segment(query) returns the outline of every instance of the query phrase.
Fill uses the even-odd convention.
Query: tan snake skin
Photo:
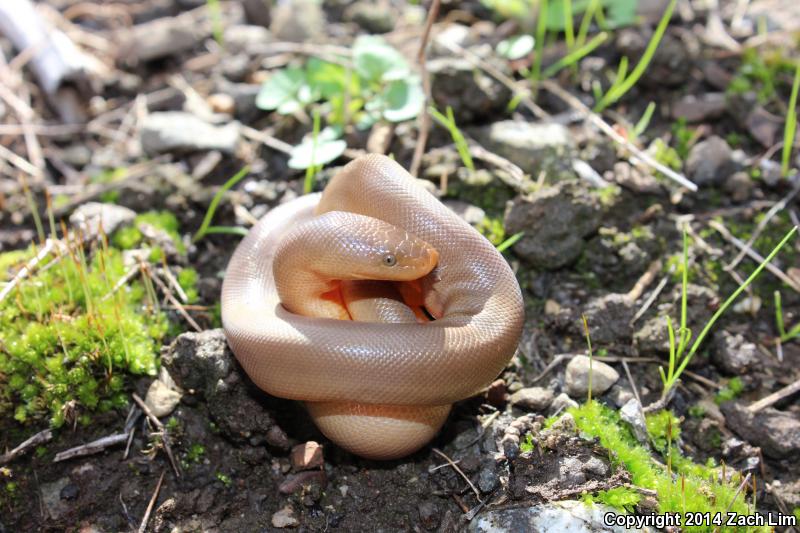
[[[227,268],[222,291],[222,321],[229,345],[254,383],[272,395],[303,401],[323,434],[342,447],[367,458],[388,459],[408,455],[427,443],[438,431],[454,402],[470,397],[490,383],[504,368],[517,347],[524,317],[520,288],[507,262],[484,237],[428,193],[399,165],[385,156],[367,155],[348,164],[331,181],[322,194],[307,195],[277,207],[259,221],[237,248]],[[420,277],[425,309],[435,320],[420,324],[398,294],[411,304],[413,284],[404,281]],[[397,284],[354,281],[368,279],[397,280]]]

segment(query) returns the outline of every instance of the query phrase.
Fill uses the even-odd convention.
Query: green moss
[[[720,468],[711,463],[704,465],[698,464],[685,457],[673,446],[668,446],[668,450],[662,454],[665,467],[653,461],[649,450],[636,441],[629,430],[620,419],[618,413],[593,400],[570,410],[581,433],[591,438],[597,438],[610,453],[612,462],[630,471],[632,483],[637,486],[656,490],[659,512],[695,512],[724,513],[728,510],[742,514],[748,513],[748,506],[741,495],[734,499],[742,477],[737,474],[725,482],[718,481],[722,478]],[[665,428],[673,424],[672,435],[677,436],[679,429],[672,414],[659,414],[651,424],[656,435],[669,436]],[[684,528],[688,531],[702,531],[711,529],[697,528]],[[747,531],[768,531],[764,528],[754,528]],[[722,528],[721,531],[735,531],[730,528]]]
[[[522,453],[531,453],[534,449],[533,437],[530,433],[526,435],[525,441],[521,442],[519,448]]]
[[[736,74],[729,84],[727,91],[731,95],[740,95],[751,91],[755,93],[760,104],[767,104],[777,96],[777,90],[781,76],[792,74],[795,65],[778,50],[767,50],[750,48],[745,50],[742,56],[742,62]]]
[[[47,418],[55,428],[69,420],[84,424],[90,421],[89,413],[127,406],[128,399],[124,389],[126,373],[155,375],[157,368],[158,348],[167,328],[166,315],[144,306],[145,290],[140,281],[133,280],[112,295],[111,288],[127,271],[119,249],[96,247],[87,258],[83,249],[73,246],[68,253],[50,257],[39,264],[33,275],[22,281],[0,304],[0,415],[10,413],[21,423]],[[8,272],[2,271],[0,279],[10,279]],[[6,254],[0,254],[0,263],[9,260]],[[33,247],[26,253],[35,254]]]
[[[192,268],[185,268],[178,273],[177,280],[179,284],[186,294],[189,303],[195,303],[198,299],[198,291],[197,287],[198,275],[196,270]]]
[[[221,472],[217,472],[216,474],[216,478],[226,486],[224,487],[230,487],[232,483],[231,477]]]
[[[621,512],[632,513],[634,509],[641,499],[641,495],[633,489],[621,486],[609,490],[601,491],[596,494],[585,494],[581,499],[587,503],[601,503],[609,506]]]
[[[655,448],[661,452],[665,452],[671,444],[679,438],[680,434],[680,421],[670,410],[662,410],[655,413],[647,414],[646,420],[647,429]]]
[[[740,395],[744,388],[742,380],[738,377],[734,377],[728,381],[725,387],[718,391],[715,397],[715,401],[718,405],[736,398]]]
[[[138,246],[143,237],[140,231],[134,226],[127,226],[129,227],[124,227],[116,231],[113,236],[112,241],[113,245],[123,250],[132,249]]]
[[[132,249],[140,246],[144,239],[144,237],[139,228],[139,224],[146,224],[166,233],[175,245],[179,252],[183,253],[185,250],[179,231],[179,225],[177,219],[172,213],[165,211],[150,211],[145,213],[138,215],[131,226],[124,227],[116,231],[112,238],[112,244],[116,247],[122,249]],[[156,244],[152,249],[150,261],[159,262],[163,256],[163,250],[155,249],[159,248]]]
[[[490,241],[495,246],[497,246],[505,240],[505,231],[502,219],[498,217],[493,217],[485,216],[477,226],[476,229]]]

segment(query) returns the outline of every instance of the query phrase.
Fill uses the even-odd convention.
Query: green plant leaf
[[[399,80],[391,82],[384,92],[383,98],[385,105],[383,112],[383,117],[387,120],[394,122],[399,122],[412,119],[418,115],[423,108],[425,98],[419,81],[415,79],[409,79],[407,80]]]
[[[256,106],[261,109],[266,110],[277,110],[284,115],[295,111],[301,106],[297,101],[299,91],[305,83],[306,79],[305,73],[301,69],[295,68],[287,68],[274,73],[262,86],[256,98]]]
[[[408,75],[410,71],[409,65],[403,56],[395,49],[385,42],[382,38],[374,36],[360,36],[353,45],[353,55],[355,70],[361,77],[370,82],[389,81],[402,79]]]
[[[335,96],[340,95],[344,92],[347,84],[347,73],[343,66],[333,63],[327,62],[315,57],[311,57],[306,66],[306,77],[308,86],[322,98],[328,100]],[[350,76],[356,83],[355,91],[357,92],[357,76]]]
[[[330,128],[326,128],[318,134],[316,141],[316,146],[313,138],[309,136],[292,149],[288,163],[289,168],[302,170],[314,166],[321,166],[330,162],[341,156],[347,146],[345,141],[337,138],[337,130]]]
[[[499,42],[496,47],[497,53],[506,58],[512,60],[519,59],[528,55],[533,51],[535,41],[533,36],[525,34],[512,37]]]

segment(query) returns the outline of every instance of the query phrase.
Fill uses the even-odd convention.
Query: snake
[[[385,155],[367,154],[354,159],[334,174],[321,193],[305,194],[273,208],[254,225],[235,250],[224,273],[221,300],[222,327],[233,353],[253,383],[272,396],[301,401],[320,431],[335,444],[359,456],[377,460],[395,459],[414,453],[433,439],[447,418],[453,403],[475,396],[497,378],[516,351],[524,322],[523,300],[518,281],[508,262],[484,236],[433,196],[399,164]]]

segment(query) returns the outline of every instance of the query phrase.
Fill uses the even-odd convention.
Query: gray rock
[[[585,244],[584,238],[596,231],[600,223],[601,207],[599,200],[577,182],[573,180],[559,183],[554,186],[543,187],[528,197],[517,197],[510,203],[505,216],[505,228],[508,235],[523,231],[524,235],[514,246],[514,250],[519,256],[538,268],[553,270],[563,267],[573,262],[580,256]]]
[[[70,483],[69,477],[64,477],[55,481],[41,484],[40,488],[42,499],[42,503],[48,515],[54,520],[58,519],[62,515],[69,510],[69,505],[62,500],[61,493]]]
[[[630,339],[633,333],[630,323],[635,311],[634,304],[625,294],[612,293],[590,300],[586,305],[583,312],[587,320],[592,341],[598,343],[609,343],[624,339]],[[576,333],[583,334],[582,323],[575,326],[581,330]]]
[[[270,27],[270,31],[278,40],[296,42],[303,42],[314,39],[319,35],[325,34],[325,16],[320,3],[314,0],[288,0],[275,4],[272,14],[272,21]]]
[[[574,398],[582,398],[588,394],[590,358],[584,355],[577,355],[571,359],[567,366],[565,373],[565,386],[567,394]],[[608,365],[602,362],[595,360],[591,362],[592,372],[592,394],[598,396],[602,394],[612,386],[619,378],[618,372]]]
[[[761,106],[757,106],[750,111],[745,119],[745,126],[752,137],[760,143],[764,148],[769,148],[773,146],[782,132],[784,127],[784,118],[780,117],[769,112]]]
[[[730,197],[734,202],[740,203],[746,201],[751,197],[755,184],[747,172],[739,171],[730,175],[723,185],[723,189]]]
[[[616,384],[610,388],[607,394],[611,402],[616,406],[620,408],[630,401],[631,399],[635,398],[632,392],[626,388],[617,384]]]
[[[614,164],[613,171],[609,177],[613,181],[625,188],[634,192],[644,194],[660,194],[662,187],[661,185],[652,174],[643,171],[627,162],[621,161]]]
[[[218,86],[218,90],[233,97],[234,103],[234,113],[235,117],[246,122],[264,112],[256,108],[256,98],[261,86],[257,84],[223,82]]]
[[[361,0],[353,3],[345,10],[343,17],[345,21],[354,22],[368,32],[376,34],[388,33],[394,29],[397,22],[397,14],[390,4],[384,0]]]
[[[131,224],[137,215],[133,210],[119,205],[95,202],[88,202],[78,207],[69,217],[70,222],[74,227],[79,228],[86,233],[87,236],[94,237],[99,236],[101,227],[105,235],[110,235],[122,226]]]
[[[726,419],[727,427],[749,442],[761,448],[766,455],[778,459],[800,455],[800,420],[797,416],[787,412],[782,412],[772,408],[766,408],[752,414],[743,403],[736,401],[722,404],[721,409]]]
[[[148,115],[143,121],[141,131],[141,141],[142,149],[149,155],[153,156],[161,153],[218,150],[227,154],[234,154],[239,138],[239,122],[231,122],[223,126],[217,126],[210,124],[191,114],[182,112],[160,112]]]
[[[447,207],[461,218],[471,225],[475,225],[481,222],[485,217],[485,211],[481,208],[460,200],[452,199],[444,199],[443,202]]]
[[[227,345],[223,330],[215,329],[197,333],[191,332],[180,335],[168,346],[162,348],[162,363],[170,372],[177,385],[190,394],[196,394],[207,402],[209,413],[222,431],[234,440],[248,441],[252,446],[264,441],[273,446],[284,449],[290,448],[288,438],[257,399],[261,393],[248,381]]]
[[[538,123],[523,121],[507,120],[494,123],[478,132],[477,136],[483,141],[486,147],[516,164],[524,171],[535,177],[542,171],[547,172],[550,180],[574,176],[571,163],[574,141],[569,131],[564,125],[556,123]]]
[[[712,136],[692,147],[686,162],[686,171],[689,178],[699,186],[718,184],[723,182],[735,169],[732,157],[732,150],[723,138],[716,136]]]
[[[478,481],[478,486],[481,491],[485,493],[488,493],[494,490],[499,484],[499,478],[494,460],[490,460],[485,463],[479,472]]]
[[[418,509],[421,525],[428,530],[433,530],[439,525],[440,519],[440,511],[437,505],[429,500],[418,504]]]
[[[504,113],[511,98],[511,93],[509,89],[466,60],[452,57],[444,57],[428,61],[427,67],[431,77],[431,86],[432,96],[438,109],[444,110],[448,106],[452,107],[455,120],[459,126],[475,122],[480,119]]]
[[[629,424],[637,440],[643,444],[649,444],[649,437],[646,424],[641,405],[635,398],[631,398],[627,403],[620,408],[619,413],[622,420]]]
[[[554,400],[554,393],[549,389],[541,387],[530,387],[521,389],[511,395],[510,401],[513,406],[532,411],[542,411],[548,408]]]
[[[724,93],[707,93],[703,94],[698,97],[692,94],[684,96],[672,106],[672,117],[675,119],[683,118],[690,123],[697,122],[720,117],[727,110],[727,101]]]
[[[181,393],[171,388],[159,379],[155,379],[151,384],[148,389],[145,399],[145,403],[156,417],[160,418],[169,415],[179,403],[181,398]]]
[[[465,531],[472,533],[490,533],[536,531],[559,531],[573,533],[588,533],[611,532],[617,533],[647,531],[640,529],[629,529],[619,526],[605,526],[604,516],[616,514],[613,508],[601,504],[587,505],[582,502],[572,500],[540,504],[529,507],[495,510],[480,514],[470,522]]]
[[[570,398],[567,394],[563,392],[556,396],[550,406],[550,414],[563,413],[568,409],[575,407],[578,407],[578,403]],[[574,419],[573,422],[574,425]]]
[[[294,510],[289,504],[272,515],[271,520],[272,526],[276,528],[291,528],[296,527],[299,523],[297,519],[294,515]]]
[[[741,334],[732,334],[723,330],[719,330],[714,336],[712,354],[712,360],[719,368],[728,373],[733,374],[743,374],[761,363],[758,351],[754,343],[746,342],[744,338]]]

